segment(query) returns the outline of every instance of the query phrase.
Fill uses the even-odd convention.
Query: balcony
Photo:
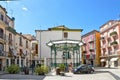
[[[119,45],[118,44],[118,42],[116,41],[113,42],[109,44],[113,46]]]
[[[111,47],[111,44],[109,43],[108,42],[107,47]]]
[[[0,42],[1,42],[5,43],[6,39],[5,38],[5,34],[0,34]]]
[[[118,32],[114,31],[110,33],[110,36],[114,36],[113,37],[117,35],[117,33]]]
[[[92,48],[91,46],[89,49],[90,52],[93,52],[94,50],[93,46]]]
[[[82,51],[82,53],[87,53],[87,51]]]
[[[90,39],[89,42],[89,43],[93,43],[94,41],[94,39]]]
[[[105,39],[105,37],[101,37],[100,40],[104,41]]]
[[[6,55],[6,53],[4,51],[0,51],[0,57],[5,57]]]
[[[6,27],[6,29],[14,34],[17,34],[16,30],[14,28],[10,27]]]
[[[86,46],[88,44],[84,43],[83,42],[83,46]]]

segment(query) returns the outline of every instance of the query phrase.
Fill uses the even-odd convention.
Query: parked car
[[[81,73],[93,73],[95,70],[93,66],[92,65],[82,64],[81,65],[74,69],[73,72],[74,74]]]

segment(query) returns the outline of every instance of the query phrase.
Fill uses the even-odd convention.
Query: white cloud
[[[27,11],[29,10],[24,6],[23,5],[22,10]]]

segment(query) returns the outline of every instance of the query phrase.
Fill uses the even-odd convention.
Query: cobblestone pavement
[[[92,74],[74,74],[74,75],[70,77],[62,76],[39,76],[34,74],[32,75],[33,74],[27,75],[22,74],[24,73],[16,74],[0,74],[0,80],[4,80],[2,79],[7,80],[19,80],[17,79],[22,80],[120,80],[120,69],[116,69],[110,68],[111,69],[107,68],[103,68],[99,67],[101,68],[96,68],[95,72]]]

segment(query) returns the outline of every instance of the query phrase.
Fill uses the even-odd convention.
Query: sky
[[[116,20],[120,19],[120,0],[18,0],[10,1],[10,0],[6,2],[4,1],[0,1],[0,3],[7,11],[9,16],[11,17],[15,17],[15,27],[16,31],[20,33],[21,32],[24,34],[30,34],[35,35],[35,30],[46,30],[49,28],[61,25],[64,25],[69,28],[74,29],[83,29],[82,35],[83,33],[83,35],[93,30],[98,30],[99,32],[100,27],[108,21],[111,20]]]

